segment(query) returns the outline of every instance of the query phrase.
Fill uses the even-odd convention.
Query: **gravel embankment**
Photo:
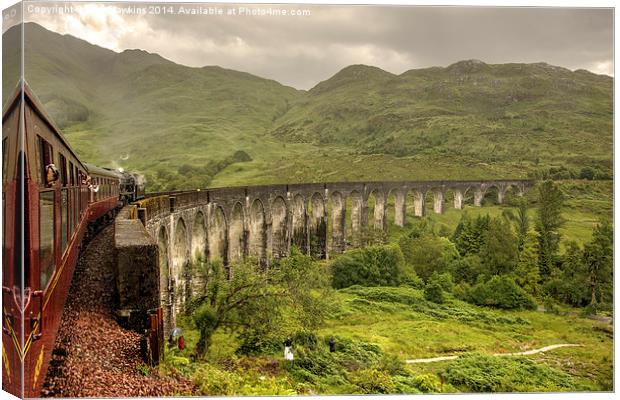
[[[42,396],[47,397],[113,397],[168,396],[193,393],[193,386],[191,382],[182,378],[160,377],[154,371],[145,376],[138,371],[137,366],[143,363],[140,353],[140,335],[119,326],[114,317],[113,226],[108,226],[94,238],[83,252],[78,263],[64,310],[52,360],[47,374]]]

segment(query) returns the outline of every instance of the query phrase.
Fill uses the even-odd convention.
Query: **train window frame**
[[[41,186],[48,188],[52,187],[52,183],[47,183],[47,172],[46,167],[51,164],[54,164],[54,155],[53,146],[41,136],[37,135],[38,142],[39,162],[39,167],[40,169],[39,174],[41,181]]]
[[[74,221],[73,220],[74,227],[74,231],[77,232],[77,228],[79,225],[79,220],[80,222],[79,215],[79,199],[80,197],[79,188],[76,187],[73,189],[74,193],[74,201],[73,205]]]
[[[68,235],[69,231],[68,220],[69,222],[68,213],[69,201],[68,197],[69,197],[68,193],[67,188],[62,188],[60,192],[60,212],[61,234],[61,254],[64,256],[68,247],[69,240]]]
[[[70,160],[69,162],[69,178],[70,186],[75,186],[75,180],[74,167],[72,162]]]
[[[59,152],[60,168],[60,174],[61,186],[65,187],[68,186],[67,167],[67,162],[66,158],[63,154]]]
[[[68,206],[67,204],[68,212],[68,219],[67,224],[68,238],[68,242],[70,242],[73,237],[74,231],[74,226],[73,219],[74,221],[73,208],[74,198],[73,193],[73,189],[69,188],[68,189],[68,197],[67,195],[68,201]]]
[[[8,136],[2,139],[2,179],[3,183],[6,182],[8,174],[7,172],[8,160],[8,154],[9,138]]]
[[[57,264],[56,259],[56,209],[55,205],[56,197],[56,190],[52,189],[53,190],[43,190],[39,191],[39,237],[39,252],[38,273],[39,277],[38,282],[40,290],[46,290],[52,280],[55,273]],[[43,196],[50,195],[51,193],[51,235],[49,235],[51,239],[50,254],[47,258],[52,262],[46,266],[45,271],[50,273],[46,277],[45,283],[42,283],[43,273],[43,262],[42,255],[44,252],[40,250],[43,248],[42,233],[42,221],[43,213],[41,212],[42,200]]]

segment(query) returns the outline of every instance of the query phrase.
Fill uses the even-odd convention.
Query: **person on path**
[[[284,358],[287,360],[293,360],[294,358],[292,351],[293,341],[289,335],[284,342]]]
[[[329,341],[329,349],[331,353],[335,352],[336,350],[336,341],[334,337],[332,336]]]

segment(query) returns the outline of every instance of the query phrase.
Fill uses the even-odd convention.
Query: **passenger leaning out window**
[[[56,166],[52,163],[46,166],[46,185],[51,187],[54,182],[58,181],[59,175],[59,171]]]

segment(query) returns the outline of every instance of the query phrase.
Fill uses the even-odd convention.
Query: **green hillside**
[[[377,68],[359,65],[350,66],[306,92],[287,87],[271,80],[214,66],[199,68],[184,67],[142,50],[126,50],[119,54],[67,35],[59,35],[30,22],[25,28],[26,78],[76,150],[88,162],[140,171],[147,176],[148,190],[156,190],[266,183],[355,180],[440,179],[479,179],[503,177],[523,177],[561,165],[577,172],[587,165],[610,177],[612,162],[612,78],[543,64],[512,64],[490,65],[477,61],[463,61],[442,69],[437,67],[409,71],[397,76]],[[15,49],[7,45],[2,49],[5,59],[15,59]],[[19,33],[11,28],[4,36],[7,42]],[[13,86],[5,81],[2,92],[6,96]]]
[[[366,154],[382,153],[396,156],[457,157],[489,163],[519,163],[529,166],[539,163],[566,163],[576,166],[587,163],[611,168],[612,139],[612,79],[581,70],[575,72],[545,64],[512,64],[490,65],[474,60],[457,62],[449,67],[412,70],[396,76],[376,68],[360,65],[347,67],[330,79],[319,84],[295,102],[288,113],[278,121],[272,131],[275,136],[289,141],[349,145]]]
[[[257,143],[257,137],[268,129],[276,118],[286,112],[289,102],[301,92],[268,79],[218,67],[191,68],[172,63],[157,55],[140,50],[128,50],[118,53],[92,45],[82,40],[50,32],[35,24],[25,25],[25,78],[82,158],[92,163],[141,171],[147,175],[151,190],[206,186],[218,171],[228,165],[249,160],[254,153],[261,152],[262,144]],[[5,35],[15,35],[18,31],[10,30]]]

